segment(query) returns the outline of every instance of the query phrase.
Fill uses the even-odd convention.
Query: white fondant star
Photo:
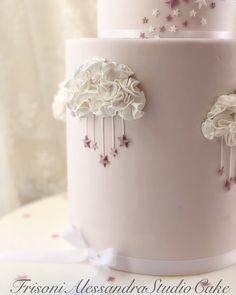
[[[180,16],[181,13],[179,9],[174,9],[172,13],[172,15],[177,17]]]
[[[158,17],[156,16],[160,15],[160,13],[159,9],[153,9],[152,14],[152,15]]]
[[[201,21],[200,21],[203,26],[207,25],[207,19],[205,18],[201,18]]]
[[[150,26],[149,29],[149,33],[151,33],[151,34],[155,32],[156,30],[156,28],[152,26]]]
[[[197,13],[196,10],[192,9],[194,10],[191,10],[189,13],[191,18],[192,17],[196,17]]]
[[[207,0],[195,0],[195,3],[198,4],[198,8],[201,9],[203,5],[204,6],[207,6]]]
[[[171,26],[169,31],[172,33],[178,32],[177,31],[177,27],[174,25]]]

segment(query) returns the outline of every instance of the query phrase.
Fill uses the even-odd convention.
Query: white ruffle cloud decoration
[[[226,188],[229,189],[231,188],[231,184],[236,181],[235,171],[234,170],[233,155],[234,151],[233,149],[236,145],[236,94],[231,94],[227,95],[223,95],[219,97],[216,102],[208,113],[206,120],[202,124],[202,132],[205,138],[212,140],[216,138],[221,138],[221,166],[219,170],[220,175],[224,174],[225,170],[224,163],[224,145],[226,144],[230,149],[229,172],[229,174],[225,184]]]
[[[55,97],[53,107],[54,113],[57,118],[63,118],[63,114],[65,110],[65,106],[71,111],[73,115],[82,118],[92,114],[97,116],[110,117],[117,115],[126,120],[132,120],[141,118],[144,115],[143,110],[146,103],[146,99],[144,93],[139,87],[140,82],[134,78],[134,73],[127,65],[119,64],[115,62],[109,62],[103,58],[99,57],[94,57],[82,65],[76,72],[73,78],[61,85],[58,95]]]
[[[226,144],[231,147],[236,146],[236,94],[232,94],[228,95],[223,95],[218,98],[216,103],[215,103],[210,111],[207,116],[207,118],[202,125],[202,131],[205,137],[211,140],[215,138],[224,137]]]
[[[59,88],[59,93],[54,97],[53,110],[54,116],[58,119],[65,119],[66,112],[67,108],[75,118],[84,118],[85,122],[85,136],[83,140],[83,148],[97,150],[99,147],[96,138],[96,122],[98,117],[100,117],[101,140],[100,143],[101,146],[100,163],[105,167],[110,164],[110,158],[107,153],[107,137],[106,125],[110,123],[112,132],[109,143],[111,143],[110,156],[114,158],[118,157],[119,151],[117,147],[119,143],[119,148],[128,148],[131,142],[126,133],[125,121],[141,119],[144,114],[144,109],[146,102],[145,94],[140,87],[140,82],[134,76],[134,72],[126,65],[114,62],[110,62],[103,58],[99,57],[95,57],[82,64],[71,79],[62,83]],[[121,121],[121,136],[116,138],[116,134],[117,124],[119,120]],[[116,120],[118,116],[120,119]]]

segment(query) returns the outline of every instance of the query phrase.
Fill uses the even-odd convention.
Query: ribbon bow
[[[40,251],[36,252],[25,251],[0,253],[0,262],[25,262],[48,263],[77,263],[88,262],[98,267],[98,273],[92,281],[94,285],[99,286],[105,284],[108,280],[110,273],[110,266],[114,264],[117,255],[116,251],[112,248],[108,248],[101,251],[97,251],[88,245],[83,237],[81,232],[74,226],[70,226],[65,232],[63,238],[75,249],[56,252],[44,252]]]
[[[71,245],[81,251],[82,249],[84,253],[80,253],[83,254],[78,256],[78,260],[74,262],[82,262],[87,261],[99,267],[109,267],[114,264],[114,261],[116,257],[116,253],[114,249],[112,248],[108,248],[104,250],[98,251],[95,250],[88,245],[83,237],[81,232],[77,230],[76,226],[71,226],[65,231],[64,235],[64,239]]]

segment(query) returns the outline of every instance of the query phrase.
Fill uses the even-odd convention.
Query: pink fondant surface
[[[122,152],[116,160],[106,169],[99,164],[99,154],[83,148],[84,126],[79,120],[68,115],[68,166],[69,196],[71,203],[72,222],[80,226],[90,245],[101,249],[113,246],[121,255],[146,259],[185,260],[210,257],[223,254],[236,248],[236,185],[229,193],[224,190],[224,178],[220,179],[217,174],[220,158],[220,146],[217,142],[206,140],[201,133],[201,124],[217,96],[235,91],[236,84],[236,40],[210,40],[115,40],[81,39],[67,42],[67,77],[71,77],[80,64],[94,56],[100,56],[116,62],[127,64],[132,68],[145,91],[147,100],[144,118],[127,123],[127,135],[133,140],[130,148]],[[106,128],[106,136],[111,136],[111,128]]]
[[[117,0],[98,0],[98,30],[100,34],[105,31],[116,30],[138,30],[142,31],[149,28],[150,25],[154,26],[158,31],[160,27],[165,26],[167,31],[169,30],[171,25],[177,25],[178,30],[185,31],[231,31],[232,29],[235,1],[231,0],[218,0],[214,1],[216,7],[212,8],[210,7],[211,1],[206,1],[208,6],[203,6],[200,10],[194,0],[191,0],[187,2],[183,1],[177,1],[178,5],[174,6],[171,12],[169,7],[164,0]],[[173,15],[173,9],[179,9],[181,14],[177,17]],[[161,13],[157,16],[153,16],[152,13],[153,9],[158,9]],[[145,26],[142,22],[143,17],[147,17],[149,21]],[[191,9],[196,11],[196,16],[191,18],[190,14]],[[206,19],[207,23],[205,26],[201,24],[202,17]],[[168,15],[172,16],[172,21],[165,21]],[[183,27],[183,22],[187,21],[188,25]]]

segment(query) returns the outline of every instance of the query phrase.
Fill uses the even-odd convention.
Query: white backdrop
[[[0,216],[8,212],[21,204],[66,190],[65,143],[64,124],[53,120],[51,109],[52,99],[57,90],[57,84],[64,79],[64,44],[66,39],[71,38],[96,35],[96,0],[0,0],[0,7],[0,147]]]

